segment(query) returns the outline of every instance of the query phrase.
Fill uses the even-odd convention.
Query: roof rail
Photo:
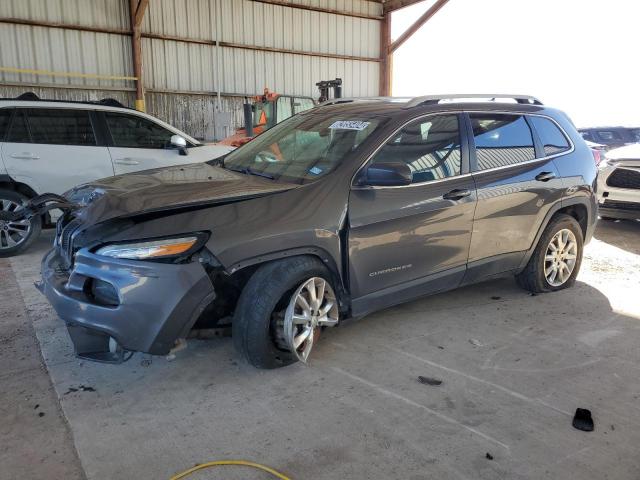
[[[117,100],[113,98],[106,98],[99,100],[92,101],[90,100],[83,101],[73,100],[47,99],[43,99],[39,97],[33,92],[26,92],[14,98],[14,100],[29,101],[57,102],[62,103],[87,104],[94,105],[98,105],[122,108],[130,108],[127,107]]]
[[[378,96],[374,97],[364,97],[342,98],[336,98],[330,99],[320,104],[319,106],[335,105],[344,103],[365,102],[390,102],[405,103],[412,100],[411,98],[403,97],[389,97]]]
[[[518,104],[544,105],[541,101],[535,97],[527,95],[509,94],[453,94],[449,95],[431,95],[416,97],[410,100],[407,104],[405,108],[415,107],[421,105],[432,105],[437,104],[444,100],[484,99],[491,101],[495,101],[497,99],[514,99]]]

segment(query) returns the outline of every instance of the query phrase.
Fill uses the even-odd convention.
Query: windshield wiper
[[[276,180],[274,176],[267,173],[256,171],[247,166],[247,167],[242,168],[238,169],[227,167],[226,166],[227,169],[238,173],[242,173],[244,174],[257,176],[265,178],[272,180]]]

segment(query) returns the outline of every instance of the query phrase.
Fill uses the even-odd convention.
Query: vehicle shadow
[[[627,220],[607,221],[599,220],[593,237],[606,243],[617,247],[631,253],[640,255],[640,221]]]

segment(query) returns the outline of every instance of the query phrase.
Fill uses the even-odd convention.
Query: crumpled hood
[[[84,221],[92,224],[104,221],[112,218],[205,205],[245,200],[295,188],[297,185],[273,181],[269,179],[247,175],[204,163],[196,163],[131,173],[103,179],[76,187],[65,194],[69,200],[85,206],[75,214]]]

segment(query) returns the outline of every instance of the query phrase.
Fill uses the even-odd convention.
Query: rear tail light
[[[591,149],[594,159],[595,165],[597,166],[601,163],[602,159],[602,152],[599,150],[595,149]]]

